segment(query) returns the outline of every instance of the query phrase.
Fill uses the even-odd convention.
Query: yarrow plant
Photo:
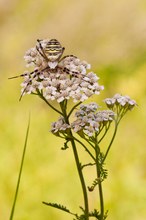
[[[82,189],[83,197],[83,204],[79,206],[81,211],[80,214],[70,211],[66,206],[55,203],[47,202],[43,202],[43,204],[54,207],[73,215],[73,220],[88,220],[92,217],[99,220],[103,220],[107,218],[107,211],[104,206],[104,200],[102,183],[107,177],[107,169],[105,169],[105,161],[115,138],[120,121],[124,117],[127,112],[132,110],[136,106],[136,102],[128,96],[123,96],[119,94],[114,95],[112,98],[106,98],[104,101],[107,107],[107,110],[101,110],[101,108],[98,104],[94,102],[87,104],[83,104],[84,101],[88,99],[93,95],[98,95],[105,88],[98,83],[99,77],[94,72],[90,71],[90,65],[86,61],[82,61],[74,55],[69,55],[62,57],[64,49],[56,39],[47,40],[37,40],[36,46],[27,51],[24,57],[28,67],[32,67],[35,69],[31,72],[27,71],[19,76],[24,78],[21,84],[22,87],[20,99],[26,94],[32,94],[36,95],[44,101],[51,109],[59,114],[59,119],[51,124],[51,132],[57,137],[64,139],[64,145],[61,150],[66,150],[72,148],[78,174]],[[96,170],[96,175],[92,182],[91,186],[87,186],[83,170],[84,169],[91,166],[95,166]],[[92,210],[90,210],[88,197],[89,193],[94,191],[97,187],[98,191],[99,207],[96,207]],[[113,130],[113,134],[104,153],[101,147],[101,143],[105,139],[108,132],[112,128]],[[90,159],[86,163],[82,164],[78,150],[79,146],[85,150]],[[74,104],[71,108],[69,102],[70,98]],[[58,107],[54,107],[53,101],[58,103]],[[110,125],[114,123],[114,127]]]

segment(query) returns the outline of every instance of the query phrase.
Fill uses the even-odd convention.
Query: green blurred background
[[[118,92],[124,94],[128,94],[137,101],[138,107],[128,114],[126,116],[121,123],[117,137],[106,164],[109,171],[108,179],[104,183],[105,204],[107,209],[109,209],[109,220],[146,220],[146,214],[146,109],[146,0],[78,0],[70,1],[64,0],[60,1],[54,0],[0,0],[0,105],[0,217],[1,220],[5,220],[9,219],[10,212],[14,195],[28,119],[29,113],[31,111],[31,122],[28,146],[27,151],[18,199],[18,203],[16,207],[15,220],[43,220],[52,219],[57,220],[72,219],[72,216],[54,209],[42,205],[41,201],[56,202],[66,205],[74,211],[79,211],[78,206],[82,204],[81,188],[74,163],[71,149],[64,151],[59,150],[63,143],[57,138],[49,133],[50,123],[56,120],[58,116],[49,109],[42,101],[35,97],[31,96],[26,96],[19,102],[21,79],[15,80],[8,80],[9,77],[23,73],[25,69],[25,64],[23,58],[25,51],[35,45],[36,39],[57,38],[66,49],[64,54],[73,54],[84,60],[92,64],[92,70],[96,72],[100,78],[100,84],[104,85],[105,89],[100,96],[91,99],[91,101],[97,101],[102,106],[104,98],[111,96]],[[91,193],[90,196],[91,207],[96,206],[97,198],[96,193]],[[92,177],[91,171],[87,170],[86,174],[89,179],[90,184]],[[86,157],[84,152],[81,154]]]

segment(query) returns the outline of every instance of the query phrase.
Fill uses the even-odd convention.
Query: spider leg
[[[45,59],[46,59],[46,58],[42,52],[40,50],[38,46],[36,46],[36,48],[40,55]]]
[[[88,82],[88,80],[84,79],[83,74],[82,76],[79,72],[75,71],[72,71],[65,67],[63,68],[63,72],[67,73],[69,75],[77,78],[80,79],[85,82]]]
[[[79,73],[76,71],[72,71],[65,67],[63,68],[63,72],[64,72],[72,76],[77,77],[78,77]]]
[[[38,45],[39,43],[39,49],[36,45],[37,52],[38,51],[43,58],[48,61],[48,58],[45,53],[40,41],[42,40],[37,39]],[[40,50],[41,50],[41,51],[40,52]]]
[[[34,73],[33,77],[30,79],[29,80],[26,86],[23,90],[19,99],[20,102],[22,98],[22,97],[24,94],[27,88],[31,83],[34,78],[38,75],[40,75],[40,73],[48,69],[49,69],[48,65],[47,67],[39,71],[38,69],[30,73],[29,75],[33,73]],[[24,76],[28,74],[23,74],[20,76]]]
[[[41,71],[42,72],[50,68],[47,66],[47,67],[39,71],[38,69],[37,69],[33,71],[28,74],[29,73],[26,73],[16,76],[8,78],[8,79],[12,79],[22,77],[29,76],[33,74],[35,75],[32,77],[32,79],[30,79],[26,86],[21,94],[20,99],[19,97],[19,101],[21,101],[22,97],[28,86],[30,84],[33,78],[34,78],[38,75],[37,74],[39,75]]]
[[[26,86],[23,90],[20,96],[19,100],[20,102],[27,88],[31,83],[31,81],[30,79]]]
[[[19,100],[20,102],[22,98],[27,89],[28,86],[31,85],[32,80],[29,80],[29,81],[26,86],[23,90],[20,96]]]
[[[19,75],[11,77],[7,78],[9,79],[12,79],[22,77],[29,75],[33,75],[31,74],[36,73],[36,74],[40,71],[37,69],[33,71],[28,74],[29,73],[26,73]],[[45,69],[40,70],[41,72],[46,70],[50,67],[46,66],[48,67],[43,68]]]
[[[59,62],[60,62],[66,58],[69,57],[78,58],[76,56],[72,55],[68,55],[64,56],[63,58],[61,58]],[[64,49],[65,49],[65,48],[64,47]]]
[[[23,74],[11,77],[7,78],[9,79],[12,79],[26,76],[29,75],[26,73]],[[31,75],[34,73],[37,73],[38,71],[38,69],[37,69],[33,71],[28,74]],[[45,67],[44,71],[46,69]]]

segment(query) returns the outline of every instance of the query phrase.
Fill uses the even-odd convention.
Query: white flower
[[[133,100],[128,96],[123,96],[119,94],[115,94],[112,98],[106,98],[104,101],[106,104],[108,108],[113,109],[119,107],[117,108],[122,108],[126,110],[130,110],[134,108],[133,107],[137,105],[135,100]]]
[[[51,132],[54,133],[60,132],[63,133],[66,129],[70,128],[70,125],[66,123],[65,122],[63,117],[60,117],[58,121],[57,122],[53,122],[51,126]]]
[[[25,74],[24,81],[25,83],[21,83],[23,96],[26,93],[37,93],[38,89],[44,97],[48,100],[57,100],[57,102],[61,102],[68,99],[72,98],[74,102],[83,101],[87,99],[94,94],[99,94],[103,87],[98,84],[99,77],[97,77],[95,73],[91,72],[88,73],[87,70],[91,67],[86,61],[82,61],[74,56],[68,56],[64,58],[61,58],[61,61],[57,60],[53,62],[53,69],[48,62],[38,51],[35,46],[27,51],[24,57],[25,61],[27,62],[27,66],[32,66],[35,68],[34,72],[27,73],[27,80]],[[45,48],[48,42],[46,38],[45,40],[41,40],[41,44],[45,52]],[[37,42],[37,48],[39,45]]]
[[[86,135],[90,136],[90,137],[94,135],[94,133],[98,133],[99,132],[101,127],[105,126],[107,123],[111,123],[111,122],[114,118],[115,114],[113,111],[109,110],[98,111],[96,110],[100,107],[95,103],[94,102],[86,105],[80,105],[80,110],[76,111],[75,116],[76,116],[76,120],[71,124],[71,128],[75,131],[73,132],[78,132],[83,131]]]

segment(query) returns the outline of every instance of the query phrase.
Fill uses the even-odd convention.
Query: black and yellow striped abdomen
[[[49,60],[58,60],[58,59],[62,54],[62,47],[60,43],[55,39],[50,39],[52,40],[48,41],[46,47],[45,46],[44,51]]]

